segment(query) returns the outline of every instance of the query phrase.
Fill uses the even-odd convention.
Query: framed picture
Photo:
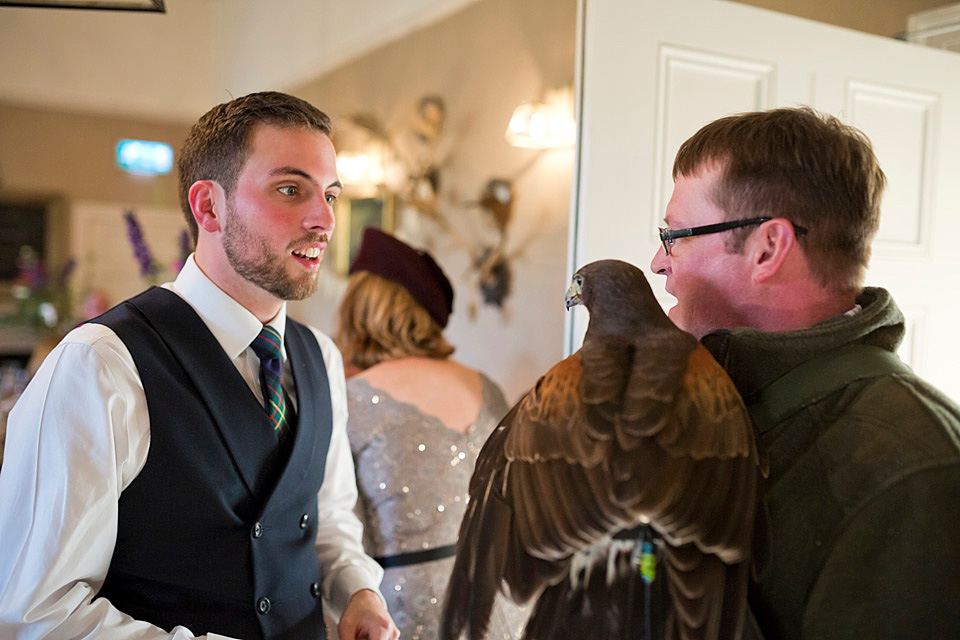
[[[147,11],[165,13],[164,0],[0,0],[0,6],[57,8],[92,9],[114,10]]]
[[[391,196],[381,197],[363,197],[351,198],[342,194],[337,204],[336,215],[336,230],[334,235],[335,264],[338,275],[346,276],[350,266],[359,248],[364,229],[370,225],[391,233],[394,231],[395,197]]]

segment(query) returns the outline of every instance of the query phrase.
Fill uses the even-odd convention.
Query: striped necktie
[[[281,338],[278,332],[270,326],[265,325],[251,346],[260,360],[260,378],[264,399],[264,407],[272,423],[278,437],[282,442],[287,434],[286,404],[281,381],[282,369]]]

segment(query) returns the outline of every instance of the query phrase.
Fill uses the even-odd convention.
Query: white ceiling
[[[0,7],[0,102],[173,121],[192,121],[214,104],[256,90],[292,88],[355,57],[454,12],[478,0],[165,0],[166,14],[118,11]]]

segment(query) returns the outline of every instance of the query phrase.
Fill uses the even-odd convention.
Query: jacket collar
[[[750,398],[785,373],[813,357],[849,344],[868,344],[895,352],[905,333],[904,317],[889,293],[883,288],[865,287],[856,298],[863,310],[853,315],[837,315],[803,330],[780,332],[768,332],[747,328],[717,330],[703,337],[702,342],[729,374],[743,397]]]

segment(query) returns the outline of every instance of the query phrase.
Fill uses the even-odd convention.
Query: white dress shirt
[[[191,631],[181,626],[168,632],[122,613],[104,599],[92,600],[105,579],[116,541],[119,496],[144,467],[150,444],[150,427],[145,395],[132,356],[114,332],[103,325],[89,323],[72,330],[46,359],[9,415],[6,452],[0,474],[0,639],[55,638],[86,639],[185,639],[194,637]],[[313,329],[323,355],[330,384],[333,427],[324,480],[318,495],[318,527],[316,548],[323,576],[322,591],[329,618],[338,619],[352,594],[359,589],[378,591],[383,569],[362,551],[362,526],[353,511],[357,495],[353,463],[346,432],[347,408],[341,355],[329,337]],[[259,360],[249,345],[263,327],[257,318],[213,284],[199,269],[191,255],[175,282],[163,285],[181,296],[200,316],[260,401]],[[284,351],[284,383],[294,403],[296,396]],[[284,334],[286,305],[269,324]]]

